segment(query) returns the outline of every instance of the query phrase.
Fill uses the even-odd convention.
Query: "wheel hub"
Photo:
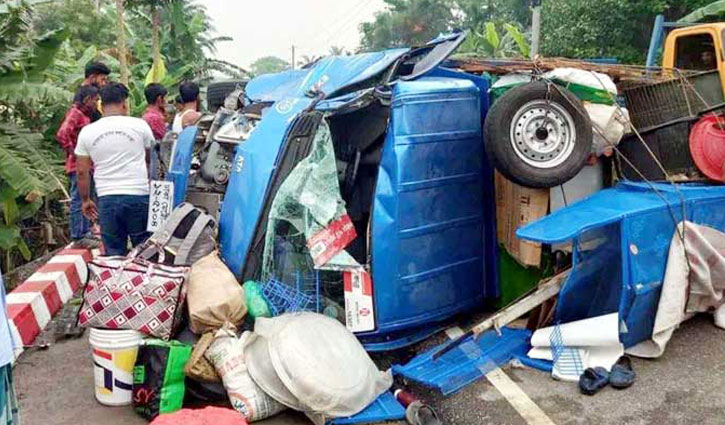
[[[536,100],[523,105],[516,113],[511,123],[511,143],[517,156],[526,163],[537,168],[553,168],[564,162],[572,153],[576,140],[576,133],[574,121],[571,116],[562,106],[555,102],[543,100]]]

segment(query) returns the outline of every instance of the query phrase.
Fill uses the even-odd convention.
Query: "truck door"
[[[390,120],[376,185],[371,228],[373,290],[376,303],[378,333],[392,332],[443,318],[481,303],[484,293],[484,231],[483,202],[492,202],[493,193],[486,193],[483,174],[484,156],[481,129],[480,92],[474,83],[465,79],[424,77],[413,81],[399,81],[393,88]]]

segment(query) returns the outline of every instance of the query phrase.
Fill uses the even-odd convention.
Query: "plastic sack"
[[[549,79],[567,88],[581,100],[590,102],[610,105],[614,104],[618,93],[616,85],[611,78],[607,75],[591,71],[574,68],[558,68],[544,74],[544,78]]]
[[[149,424],[151,425],[247,425],[247,423],[235,410],[219,407],[210,406],[202,409],[184,409],[172,414],[161,415]]]
[[[271,313],[262,291],[261,285],[251,279],[243,284],[243,289],[245,293],[246,304],[248,308],[248,312],[253,318],[262,317],[271,317]]]
[[[245,350],[251,336],[251,332],[245,332],[238,339],[230,329],[222,329],[216,333],[215,339],[207,350],[205,356],[215,368],[223,383],[233,408],[239,412],[246,419],[251,422],[273,416],[287,408],[265,393],[252,379],[248,372],[245,360]]]
[[[159,414],[172,413],[182,408],[185,392],[185,382],[184,367],[190,356],[192,347],[176,341],[167,342],[153,339],[144,341],[139,347],[134,369],[134,375],[132,391],[134,409],[139,415],[151,420]]]
[[[496,80],[489,90],[492,103],[509,90],[515,87],[532,82],[532,75],[520,73],[510,73],[502,76]]]
[[[193,264],[188,280],[187,297],[190,325],[193,332],[199,334],[219,329],[226,323],[230,323],[235,326],[241,323],[247,311],[243,289],[238,283],[235,277],[219,257],[217,252],[213,252]]]
[[[605,153],[611,154],[612,148],[617,145],[629,130],[629,115],[627,110],[616,105],[607,105],[588,102],[584,102],[584,106],[591,120],[594,129],[593,134],[593,143],[592,148],[594,153],[599,156]]]
[[[214,332],[208,332],[203,335],[194,346],[190,357],[184,369],[184,373],[188,377],[201,382],[221,382],[221,380],[213,366],[209,362],[204,355],[206,351],[213,341],[214,339]]]
[[[379,371],[355,336],[338,321],[320,314],[304,312],[284,315],[273,318],[259,318],[255,325],[255,330],[259,336],[267,340],[270,360],[279,378],[292,395],[297,399],[305,412],[318,414],[328,417],[345,417],[354,415],[363,410],[392,385],[392,374]]]

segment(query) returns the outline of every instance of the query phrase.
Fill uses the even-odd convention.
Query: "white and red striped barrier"
[[[8,316],[17,356],[23,351],[23,347],[32,344],[36,338],[50,322],[54,314],[61,310],[64,304],[71,299],[75,291],[86,283],[88,272],[86,263],[92,259],[97,253],[87,249],[76,249],[66,248],[53,257],[48,263],[41,267],[23,283],[6,296]]]

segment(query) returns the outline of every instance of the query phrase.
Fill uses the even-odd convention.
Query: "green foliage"
[[[151,0],[151,2],[161,7],[161,52],[169,72],[173,73],[185,68],[184,78],[207,82],[215,71],[232,78],[240,78],[246,71],[230,63],[208,57],[216,51],[216,44],[232,40],[228,37],[213,37],[214,28],[204,6],[188,0]],[[147,8],[142,5],[148,5],[149,0],[141,0],[139,7],[133,7],[133,1],[128,8],[131,33],[131,48],[138,63],[146,63],[146,73],[150,68],[152,60],[151,43],[151,19]],[[139,0],[133,0],[138,4]]]
[[[639,64],[644,63],[651,36],[652,25],[657,14],[664,14],[668,21],[675,21],[692,12],[714,2],[711,0],[545,0],[543,4],[542,17],[542,52],[548,56],[564,56],[578,58],[610,56],[619,58],[620,62]],[[713,18],[717,18],[717,3],[723,2],[715,2],[706,14]]]
[[[374,21],[361,24],[360,28],[362,35],[361,46],[363,50],[376,50],[394,47],[420,45],[436,37],[439,33],[450,30],[456,21],[452,10],[456,2],[452,0],[385,0],[389,9],[375,14]]]
[[[719,0],[697,9],[678,21],[682,23],[695,23],[713,19],[722,18],[725,14],[725,0]]]
[[[253,63],[251,65],[251,73],[256,76],[271,73],[281,72],[290,68],[290,64],[284,60],[280,58],[273,56],[266,56],[258,59]]]
[[[547,56],[561,56],[577,58],[605,57],[609,56],[616,57],[623,63],[643,63],[649,43],[651,29],[655,14],[664,13],[668,6],[666,0],[651,0],[646,2],[637,0],[549,0],[543,2],[542,17],[542,53]]]
[[[499,25],[505,22],[515,23],[525,28],[529,27],[531,18],[529,8],[525,5],[529,4],[528,0],[455,0],[454,8],[457,17],[455,25],[463,29],[474,28],[479,28],[482,23],[491,21]]]
[[[618,58],[622,63],[643,63],[649,43],[655,15],[662,13],[668,21],[676,20],[700,8],[706,8],[687,19],[708,20],[722,19],[725,14],[725,2],[709,0],[543,0],[541,52],[547,56],[563,56],[577,58],[585,58],[609,56]],[[528,0],[384,0],[387,9],[376,14],[374,20],[360,25],[361,45],[364,50],[373,50],[399,46],[417,45],[434,38],[437,34],[455,29],[471,29],[471,34],[459,51],[496,57],[525,56],[527,46],[525,34],[529,32],[531,13]],[[500,36],[498,47],[494,47],[495,41],[494,35]],[[515,27],[518,31],[512,31],[507,25]],[[497,32],[492,33],[491,24]],[[511,39],[516,46],[512,48]]]
[[[152,41],[152,27],[150,6],[159,7],[161,23],[161,54],[169,73],[184,79],[192,79],[203,83],[211,79],[212,73],[217,72],[232,78],[238,78],[245,74],[245,70],[232,64],[208,57],[215,52],[217,43],[232,40],[227,37],[212,37],[214,28],[204,6],[190,0],[126,0],[126,27],[132,85],[142,86],[153,62]],[[40,7],[39,18],[33,22],[35,26],[44,30],[68,28],[71,40],[61,49],[60,60],[56,61],[54,75],[63,79],[62,83],[75,88],[82,80],[84,65],[91,60],[104,60],[114,71],[114,79],[118,70],[118,53],[115,48],[116,38],[116,12],[112,2],[103,2],[98,9],[94,0],[66,0]]]
[[[51,2],[35,8],[33,24],[37,32],[44,33],[62,28],[66,28],[69,32],[68,43],[74,52],[82,52],[90,46],[113,46],[116,40],[115,14],[107,13],[107,7],[103,5],[101,9],[97,9],[97,3],[93,0],[66,0]]]
[[[458,51],[463,55],[473,55],[494,58],[529,57],[530,47],[526,37],[517,26],[507,23],[500,26],[503,28],[503,36],[493,22],[488,22],[484,24],[482,31],[472,30]]]
[[[57,147],[49,145],[49,132],[54,131],[51,124],[59,119],[67,106],[71,93],[46,81],[46,72],[51,66],[68,35],[66,30],[48,31],[39,36],[32,24],[33,18],[31,9],[25,3],[17,7],[8,7],[4,13],[0,10],[0,207],[2,214],[0,221],[0,250],[5,253],[4,267],[12,267],[13,253],[17,252],[26,260],[32,256],[29,248],[22,236],[21,227],[23,222],[32,218],[43,203],[43,197],[65,192],[65,175],[63,168],[63,155]]]
[[[0,4],[0,210],[0,249],[6,256],[3,266],[7,267],[17,252],[27,259],[31,254],[20,229],[37,223],[36,214],[45,201],[59,197],[67,199],[65,174],[63,168],[64,153],[55,140],[54,136],[75,91],[84,79],[84,67],[92,60],[102,60],[113,70],[112,78],[118,78],[117,17],[113,2],[89,0],[66,0],[60,1],[27,0]],[[127,57],[131,73],[129,86],[133,113],[139,115],[145,106],[143,91],[145,78],[153,62],[151,11],[157,10],[161,21],[160,51],[168,71],[162,81],[172,92],[182,79],[194,79],[202,83],[217,72],[233,77],[240,77],[246,71],[229,63],[209,58],[218,43],[230,39],[212,36],[214,29],[204,7],[194,0],[126,0],[125,28],[129,49]]]
[[[373,50],[399,46],[420,45],[436,37],[438,34],[456,29],[471,29],[474,37],[485,34],[485,23],[490,22],[500,29],[506,23],[510,23],[517,27],[528,27],[530,21],[529,10],[524,0],[384,0],[387,5],[387,9],[376,14],[373,22],[367,22],[360,25],[362,50]]]

